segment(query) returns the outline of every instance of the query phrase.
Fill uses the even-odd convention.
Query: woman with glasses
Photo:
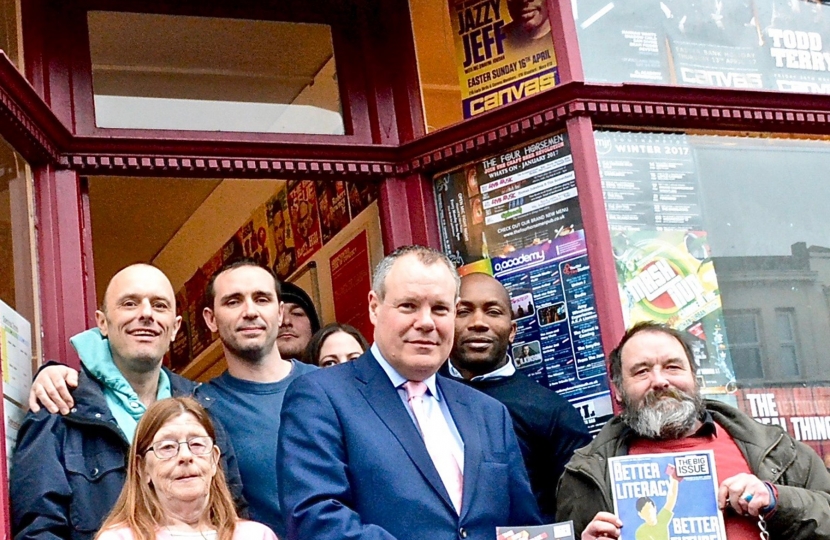
[[[219,462],[221,450],[214,443],[215,432],[207,412],[192,398],[171,398],[158,401],[149,407],[138,424],[133,445],[130,450],[126,483],[116,504],[97,536],[95,540],[173,540],[177,539],[220,540],[276,540],[276,535],[261,523],[239,520]]]

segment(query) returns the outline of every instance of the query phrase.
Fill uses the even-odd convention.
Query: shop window
[[[729,350],[733,363],[736,377],[741,380],[754,379],[763,379],[764,374],[763,369],[760,336],[760,315],[759,311],[741,312],[733,312],[725,311],[724,316],[729,342]]]
[[[192,379],[207,380],[225,370],[220,343],[204,322],[203,312],[206,283],[222,264],[240,257],[249,257],[274,270],[280,280],[293,282],[310,294],[322,322],[350,323],[369,337],[372,331],[367,309],[372,269],[383,257],[377,184],[329,181],[266,179],[210,179],[91,177],[88,181],[97,295],[100,300],[112,275],[126,265],[139,261],[151,262],[166,273],[176,291],[177,310],[183,321],[166,361],[176,371]]]
[[[779,368],[782,375],[788,377],[798,377],[799,371],[797,349],[797,341],[795,327],[795,318],[794,309],[789,308],[775,310],[779,349]]]
[[[19,19],[20,21],[20,0],[0,0],[0,48],[5,53],[19,70],[22,66],[22,52]]]
[[[830,438],[810,428],[830,415],[830,306],[827,294],[830,286],[830,192],[826,185],[826,172],[830,166],[830,140],[763,135],[721,136],[691,133],[642,133],[597,131],[595,141],[624,314],[627,325],[645,319],[662,322],[684,332],[693,347],[703,394],[739,406],[762,422],[780,424],[794,437],[809,443],[820,455],[830,457]]]
[[[101,128],[119,128],[284,133],[341,134],[345,133],[330,26],[328,25],[101,11],[90,11],[88,17],[96,125]]]
[[[447,1],[409,0],[427,131],[432,131],[484,113],[528,96],[547,90],[559,83],[559,70],[551,36],[548,2],[544,0],[451,0]]]
[[[767,90],[821,94],[830,93],[830,74],[827,54],[830,50],[830,6],[811,0],[762,0],[694,3],[681,0],[611,2],[607,0],[574,0],[574,12],[586,80],[597,82],[622,82]]]
[[[35,251],[33,182],[28,164],[4,140],[0,139],[0,255],[0,342],[0,352],[4,381],[3,385],[7,435],[12,441],[26,411],[28,391],[32,378],[32,367],[39,362],[40,325],[37,272]]]

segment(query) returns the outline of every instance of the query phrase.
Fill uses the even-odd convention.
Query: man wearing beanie
[[[321,327],[314,305],[309,296],[304,290],[292,283],[282,283],[282,291],[281,298],[284,304],[283,320],[278,332],[277,344],[281,357],[287,359],[296,359],[300,360],[304,357],[303,353],[312,336]]]

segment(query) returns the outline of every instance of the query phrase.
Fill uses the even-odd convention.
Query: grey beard
[[[640,436],[652,439],[678,439],[687,435],[701,416],[703,411],[703,402],[701,396],[696,391],[694,396],[673,388],[663,391],[653,391],[649,393],[638,403],[633,403],[624,392],[622,396],[625,408],[622,417],[623,421]]]

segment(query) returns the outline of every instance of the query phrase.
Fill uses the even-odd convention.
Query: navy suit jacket
[[[290,540],[414,540],[459,538],[493,540],[496,526],[539,525],[540,517],[507,409],[496,400],[440,375],[436,380],[464,443],[464,480],[461,516],[456,513],[417,428],[392,383],[369,350],[353,362],[307,374],[290,384],[283,403],[278,449],[279,493]]]

